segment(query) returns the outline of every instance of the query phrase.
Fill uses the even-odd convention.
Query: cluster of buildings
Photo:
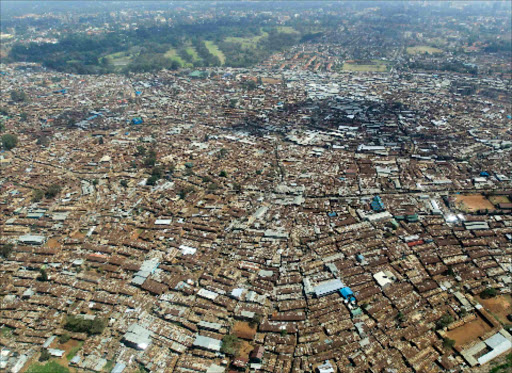
[[[511,106],[507,80],[498,77],[416,73],[337,73],[311,69],[307,67],[287,70],[217,68],[194,73],[163,71],[157,74],[84,76],[54,73],[32,64],[0,65],[4,132],[17,133],[18,147],[0,152],[0,246],[10,249],[0,264],[0,343],[2,368],[19,373],[37,360],[45,347],[57,362],[75,371],[150,372],[415,372],[457,371],[486,364],[511,349],[512,338],[506,327],[511,305],[512,257]],[[63,327],[68,315],[107,323],[99,335],[71,332]],[[27,100],[13,103],[9,91],[23,89]],[[488,289],[495,291],[492,302],[481,294]],[[69,341],[57,337],[68,334]]]

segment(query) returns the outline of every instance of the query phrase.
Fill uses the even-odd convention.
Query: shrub
[[[222,338],[221,352],[222,352],[228,355],[235,356],[237,355],[241,344],[240,340],[234,335],[227,335]]]
[[[7,244],[0,244],[0,257],[6,258],[12,253],[14,245],[9,243]]]
[[[62,344],[63,344],[70,340],[71,336],[70,338],[69,334],[64,334],[60,335],[59,339],[59,343]]]
[[[443,341],[443,346],[445,349],[449,349],[454,347],[456,342],[455,340],[449,338],[445,338]]]
[[[442,329],[452,323],[454,320],[452,316],[448,314],[444,314],[436,323],[436,329]]]
[[[51,356],[47,349],[45,348],[43,348],[40,355],[39,360],[41,362],[49,360]]]
[[[480,293],[480,297],[484,299],[492,298],[496,296],[497,296],[497,290],[493,288],[486,288],[485,290]]]
[[[62,188],[60,185],[56,184],[51,184],[47,189],[45,193],[45,197],[48,198],[53,198],[59,194],[62,189]]]

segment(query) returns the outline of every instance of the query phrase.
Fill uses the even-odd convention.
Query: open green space
[[[28,367],[27,373],[69,373],[69,369],[59,364],[55,361],[52,360],[47,362],[47,363],[43,365],[38,363],[31,364],[29,368]]]
[[[300,32],[296,30],[292,27],[288,26],[278,26],[277,29],[278,32],[287,33],[298,33]]]
[[[195,61],[201,60],[201,59],[198,54],[195,48],[191,46],[185,49],[187,53],[191,56],[192,56],[192,60]]]
[[[170,48],[164,55],[164,57],[175,61],[181,64],[181,66],[187,66],[192,64],[188,64],[179,56],[177,52],[174,48]]]
[[[110,64],[111,64],[116,67],[123,67],[129,64],[133,56],[132,54],[127,51],[123,51],[121,52],[113,53],[105,56],[100,60],[107,59],[108,59]]]
[[[243,48],[246,48],[255,47],[258,42],[259,41],[263,38],[267,36],[268,34],[267,32],[263,31],[260,35],[249,37],[236,37],[230,36],[225,38],[224,41],[232,43],[236,43],[240,44]]]
[[[363,61],[360,63],[356,62],[350,63],[344,63],[342,69],[342,70],[347,71],[370,72],[383,72],[387,71],[388,67],[387,63],[385,61],[377,60],[370,61]]]
[[[217,57],[218,57],[221,62],[222,65],[224,65],[226,60],[226,58],[224,54],[215,43],[211,41],[205,40],[205,44],[210,53]]]
[[[408,47],[406,50],[408,54],[434,54],[440,53],[444,52],[440,49],[434,47],[426,46],[417,46],[413,47]]]

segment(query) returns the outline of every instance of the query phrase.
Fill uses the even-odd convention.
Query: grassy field
[[[177,53],[177,52],[174,48],[170,48],[164,55],[164,57],[174,60],[181,64],[181,66],[188,67],[192,66],[191,64],[187,64]]]
[[[426,53],[431,54],[442,53],[442,50],[437,48],[426,46],[416,46],[414,47],[408,47],[406,50],[408,54],[424,54]]]
[[[133,56],[130,52],[126,51],[121,51],[123,52],[119,52],[108,55],[102,58],[106,58],[109,59],[111,64],[116,67],[123,67],[129,64]]]
[[[289,33],[300,33],[292,27],[288,26],[278,26],[277,29],[278,32]]]
[[[268,33],[263,31],[260,35],[252,37],[231,37],[231,36],[226,38],[225,41],[228,42],[241,44],[242,47],[246,48],[255,46],[259,40],[268,35]]]
[[[225,58],[226,59],[224,54],[218,47],[214,42],[210,41],[205,41],[205,44],[210,53],[218,57],[221,62],[222,66],[225,62]]]
[[[383,72],[387,71],[388,67],[385,61],[377,60],[370,61],[365,61],[361,63],[354,62],[348,63],[343,64],[342,70],[348,71],[369,72]]]
[[[201,60],[201,59],[198,54],[195,48],[191,46],[185,49],[187,53],[191,56],[192,56],[192,60],[195,61]]]

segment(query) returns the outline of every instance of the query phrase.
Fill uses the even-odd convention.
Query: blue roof
[[[352,290],[348,287],[345,287],[341,289],[340,292],[343,297],[347,299],[354,294]]]

